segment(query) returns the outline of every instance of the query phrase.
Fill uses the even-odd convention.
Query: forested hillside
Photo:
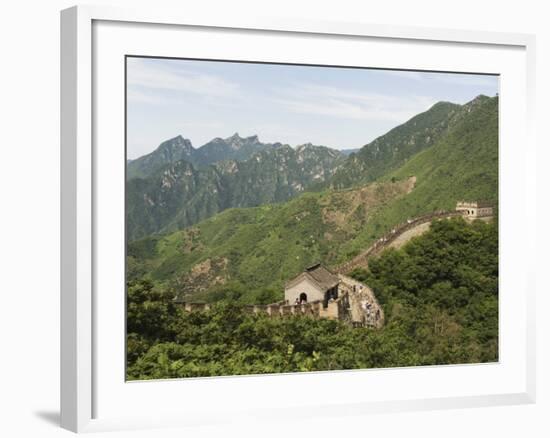
[[[187,313],[173,303],[174,291],[147,280],[131,280],[128,285],[128,363],[127,376],[130,380],[244,374],[371,368],[405,366],[491,362],[498,361],[498,228],[496,222],[489,224],[478,222],[470,225],[460,218],[433,223],[429,232],[411,241],[400,250],[388,250],[370,264],[370,271],[356,271],[353,276],[371,285],[385,309],[386,325],[380,330],[353,328],[339,321],[319,320],[295,316],[279,318],[248,314],[240,308],[234,296],[227,295],[209,312]]]
[[[215,301],[228,294],[233,294],[238,301],[249,303],[267,303],[281,300],[283,283],[313,262],[320,260],[329,265],[345,259],[347,255],[341,252],[342,245],[359,234],[375,211],[399,197],[404,196],[413,188],[413,179],[396,182],[374,183],[366,187],[340,192],[307,193],[286,203],[242,209],[229,209],[192,227],[164,236],[152,236],[130,243],[128,247],[130,278],[141,277],[145,272],[156,282],[168,284],[181,294],[192,296],[194,300]]]
[[[493,202],[498,212],[498,98],[479,97],[465,106],[466,110],[460,118],[437,143],[413,156],[401,167],[380,177],[379,181],[400,181],[414,175],[416,179],[415,189],[408,195],[386,205],[375,213],[357,238],[348,242],[344,249],[348,253],[357,253],[375,238],[388,231],[394,224],[401,223],[408,218],[418,216],[436,210],[453,210],[458,200],[484,200]]]
[[[464,109],[459,105],[447,102],[439,102],[426,111],[416,116],[366,145],[351,155],[346,162],[329,182],[330,186],[338,189],[360,185],[370,182],[390,171],[398,168],[417,153],[437,143],[457,119]]]

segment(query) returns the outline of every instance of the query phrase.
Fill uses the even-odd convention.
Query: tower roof
[[[494,203],[490,201],[484,200],[478,200],[474,201],[461,201],[457,202],[457,207],[467,207],[480,208],[493,207]]]
[[[320,263],[307,267],[304,272],[303,272],[293,279],[289,281],[286,285],[287,288],[299,283],[302,279],[307,278],[309,279],[320,288],[323,290],[327,290],[332,288],[339,283],[339,277],[323,266]]]

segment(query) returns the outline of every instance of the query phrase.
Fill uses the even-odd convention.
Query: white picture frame
[[[535,218],[535,147],[532,128],[534,104],[534,36],[530,35],[346,23],[248,17],[235,18],[194,16],[191,11],[131,10],[79,5],[61,12],[61,426],[75,432],[201,424],[254,417],[272,420],[286,412],[284,392],[293,387],[309,388],[311,394],[295,399],[305,415],[343,415],[425,409],[531,403],[535,401],[535,349],[534,270],[519,254],[534,246]],[[334,47],[325,45],[318,59],[336,56],[335,46],[368,43],[392,45],[403,55],[399,62],[380,56],[379,64],[389,67],[416,69],[497,73],[503,75],[500,127],[501,145],[500,181],[501,215],[508,213],[499,226],[505,246],[503,266],[514,266],[513,272],[503,275],[500,284],[514,290],[517,308],[512,309],[509,300],[501,304],[500,338],[505,355],[498,364],[348,372],[313,373],[278,376],[246,376],[155,382],[125,382],[120,367],[124,321],[118,307],[120,301],[116,271],[111,275],[102,267],[109,263],[106,250],[116,255],[120,248],[106,248],[107,241],[120,241],[120,190],[106,190],[124,168],[116,159],[111,165],[104,160],[104,140],[110,129],[117,131],[110,146],[120,157],[120,99],[124,92],[118,73],[111,77],[111,71],[120,72],[120,65],[112,66],[110,60],[128,52],[127,40],[142,53],[159,50],[163,36],[184,29],[182,39],[197,31],[205,41],[194,48],[193,56],[204,50],[206,58],[215,56],[206,42],[208,35],[227,31],[240,41],[253,41],[260,38],[306,40],[315,56],[315,45],[334,39]],[[182,402],[169,409],[166,404],[146,405],[141,415],[130,400],[155,400],[161,393],[173,401],[184,384],[187,394],[217,394],[219,405],[206,397],[195,399],[192,407]],[[378,385],[388,396],[337,396],[338,389],[359,385],[367,379],[372,390]],[[248,56],[257,61],[259,51],[275,60],[288,55],[293,63],[300,60],[300,52],[283,54],[252,44],[247,55],[228,53],[227,57]],[[429,388],[403,390],[408,382],[430,381],[441,382],[455,380],[456,387],[452,392],[442,383]],[[406,60],[404,46],[418,49],[419,58],[437,55],[422,65]],[[453,57],[443,55],[450,45],[471,58],[469,68],[460,69],[460,54]],[[118,302],[107,308],[109,297],[102,295],[109,284],[115,285]],[[109,107],[114,108],[111,127],[104,123],[105,96],[110,96]],[[263,385],[272,392],[270,403],[258,396],[257,389]],[[477,393],[468,388],[468,381],[487,382]],[[232,409],[226,412],[221,405],[237,392]],[[507,183],[513,163],[518,166],[513,184]],[[138,37],[147,27],[149,47]],[[106,345],[108,331],[115,333],[113,345]],[[125,411],[117,409],[123,399],[132,407]],[[521,238],[514,231],[521,223],[525,230]],[[509,148],[514,140],[521,140],[522,148]],[[516,327],[510,327],[511,316],[516,311]],[[165,55],[175,48],[163,43]],[[105,215],[108,208],[115,212],[113,218]],[[109,229],[109,221],[116,223],[118,228]]]

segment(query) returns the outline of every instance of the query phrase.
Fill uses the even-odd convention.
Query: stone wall
[[[485,218],[493,216],[493,208],[491,204],[486,202],[458,202],[455,210],[462,212],[468,219]]]
[[[304,316],[315,318],[338,320],[357,326],[366,326],[380,328],[384,322],[384,313],[372,291],[369,287],[349,277],[339,275],[340,280],[339,287],[339,297],[329,301],[324,308],[322,300],[300,304],[287,304],[286,301],[265,305],[244,305],[244,311],[250,314],[261,314],[273,317]],[[199,303],[180,303],[187,312],[196,312],[207,311],[211,308],[211,304]]]
[[[345,274],[350,272],[357,267],[367,268],[368,264],[368,259],[379,254],[385,249],[389,248],[393,242],[397,239],[404,233],[414,228],[437,219],[449,218],[452,217],[463,216],[464,212],[450,211],[438,211],[427,215],[421,216],[398,225],[393,228],[385,235],[378,239],[366,250],[351,260],[338,266],[334,270],[335,272]]]
[[[247,305],[243,306],[244,311],[250,314],[263,314],[271,316],[278,316],[301,315],[316,317],[320,317],[323,307],[322,301],[309,302],[307,303],[296,305],[289,305],[285,301],[266,305]],[[193,303],[183,302],[185,303],[179,303],[187,312],[197,312],[210,310],[211,306],[210,304],[202,303]]]
[[[380,328],[384,325],[385,318],[383,309],[377,300],[375,295],[371,288],[364,284],[350,277],[339,273],[340,283],[340,287],[349,297],[349,314],[352,324],[358,326],[364,326]]]
[[[335,320],[341,320],[346,322],[350,322],[351,320],[349,313],[349,297],[346,291],[342,291],[337,299],[328,301],[327,308],[321,307],[319,316],[323,318]]]

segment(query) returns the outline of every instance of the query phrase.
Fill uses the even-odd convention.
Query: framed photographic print
[[[532,268],[526,254],[534,241],[534,147],[530,125],[533,108],[533,36],[287,20],[217,19],[77,6],[62,13],[62,426],[75,431],[197,424],[248,418],[283,418],[298,411],[306,416],[534,402],[534,326]]]

